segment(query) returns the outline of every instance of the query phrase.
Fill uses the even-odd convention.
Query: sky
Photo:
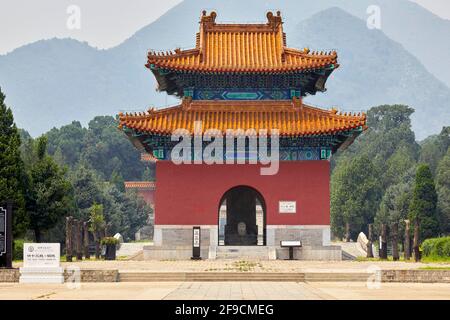
[[[109,48],[117,45],[131,36],[137,31],[155,20],[182,0],[0,0],[0,54],[5,54],[23,45],[43,39],[70,37],[82,41],[86,41],[92,46],[103,49]],[[450,19],[450,0],[410,0],[418,3],[434,13],[446,19]],[[77,5],[74,12],[72,5]],[[80,22],[79,26],[76,21]]]

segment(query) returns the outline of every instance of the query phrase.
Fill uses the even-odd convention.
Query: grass
[[[441,267],[435,266],[424,266],[426,267],[421,267],[418,269],[425,270],[450,270],[450,266]]]
[[[357,257],[356,260],[358,262],[365,262],[369,261],[378,262],[398,262],[393,260],[392,256],[389,256],[388,259],[373,258],[361,257]],[[413,258],[412,258],[409,260],[404,260],[404,258],[402,255],[398,261],[407,262],[414,262]]]
[[[422,262],[445,262],[450,263],[450,257],[434,256],[425,256],[427,257],[422,257]]]

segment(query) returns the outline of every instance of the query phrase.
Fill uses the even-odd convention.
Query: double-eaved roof
[[[299,99],[280,101],[267,100],[263,101],[225,101],[191,100],[185,99],[182,104],[177,106],[158,110],[151,109],[146,113],[120,114],[120,126],[139,132],[160,135],[169,135],[175,130],[180,128],[188,130],[192,135],[194,131],[194,125],[196,121],[201,121],[202,134],[210,130],[219,130],[223,135],[228,130],[244,130],[253,129],[257,132],[262,129],[270,130],[278,128],[280,136],[302,136],[326,134],[332,134],[343,131],[348,131],[359,128],[365,129],[366,123],[366,114],[338,114],[336,110],[324,110],[306,105]]]
[[[158,68],[183,71],[241,73],[252,73],[300,71],[305,71],[328,67],[337,68],[337,52],[312,52],[308,49],[299,50],[286,47],[286,37],[282,25],[282,21],[279,11],[275,16],[271,11],[267,15],[268,22],[264,24],[219,24],[215,23],[216,15],[214,11],[208,16],[204,10],[200,23],[200,30],[197,36],[195,49],[183,50],[177,49],[172,52],[159,52],[149,51],[148,56],[148,62],[146,66],[151,69]]]

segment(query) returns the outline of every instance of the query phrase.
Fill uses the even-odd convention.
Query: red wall
[[[156,176],[157,186],[155,196],[155,224],[164,225],[178,225],[182,224],[193,225],[216,225],[218,221],[218,215],[219,203],[225,192],[233,187],[244,185],[252,187],[261,193],[266,203],[266,223],[274,225],[330,225],[330,201],[329,186],[330,166],[329,161],[292,161],[280,162],[279,172],[272,176],[260,176],[260,165],[225,165],[194,165],[176,165],[169,161],[158,161],[156,167]],[[278,214],[278,201],[289,201],[297,201],[297,214]]]

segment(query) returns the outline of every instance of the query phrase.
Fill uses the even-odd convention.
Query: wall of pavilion
[[[120,114],[120,126],[136,147],[158,159],[156,164],[155,217],[154,246],[145,250],[146,258],[189,258],[192,254],[192,227],[201,226],[201,253],[203,258],[219,257],[222,249],[231,246],[255,246],[268,248],[269,256],[284,258],[287,250],[280,247],[281,240],[301,240],[302,248],[297,250],[296,257],[300,259],[340,260],[340,249],[330,245],[330,159],[333,153],[348,146],[367,127],[365,114],[339,113],[336,109],[326,110],[309,106],[303,102],[303,97],[325,91],[325,84],[330,74],[339,66],[336,52],[312,52],[307,48],[300,50],[288,48],[280,14],[267,13],[267,24],[216,24],[216,14],[203,12],[195,48],[163,53],[149,51],[147,66],[155,76],[160,90],[179,97],[182,102],[177,106],[160,109],[151,108],[145,113]],[[192,138],[208,136],[211,132],[225,135],[229,129],[255,134],[260,139],[261,129],[279,133],[279,171],[273,175],[262,175],[260,170],[268,164],[251,163],[262,159],[250,152],[241,152],[234,143],[231,154],[228,140],[223,145],[223,164],[177,164],[172,161],[172,150],[180,140],[172,141],[171,135],[180,128]],[[199,152],[204,152],[209,142],[202,142]],[[269,136],[267,143],[269,149],[276,141]],[[196,160],[195,150],[188,156]],[[227,160],[234,160],[235,164],[226,164]]]

